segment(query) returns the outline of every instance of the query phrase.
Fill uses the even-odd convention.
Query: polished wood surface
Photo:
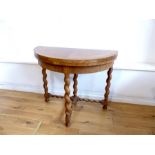
[[[46,63],[55,65],[70,66],[93,66],[106,64],[112,62],[117,56],[117,51],[105,50],[99,50],[85,49],[67,48],[49,47],[39,46],[34,49],[35,55],[39,60],[41,60]]]
[[[69,126],[70,122],[71,115],[72,113],[71,104],[76,104],[78,100],[77,91],[77,80],[78,74],[92,73],[102,71],[108,69],[109,69],[106,89],[105,98],[103,104],[103,109],[107,109],[108,101],[108,97],[109,93],[112,70],[113,63],[117,56],[117,51],[103,50],[80,49],[70,48],[47,47],[46,47],[41,46],[34,48],[34,52],[39,64],[42,68],[43,79],[44,85],[44,94],[45,100],[47,103],[49,99],[47,82],[46,77],[47,77],[46,70],[47,69],[58,72],[63,73],[64,73],[64,79],[65,85],[64,83],[65,93],[64,97],[65,101],[65,110],[66,114],[65,118],[66,122],[65,121],[66,126]],[[70,97],[69,83],[69,77],[72,72],[74,75],[74,79],[73,77],[74,82],[73,89],[74,87],[73,97]]]
[[[64,103],[63,99],[50,98],[49,104],[44,104],[44,101],[42,99],[42,94],[30,93],[21,92],[5,90],[0,90],[0,135],[17,134],[33,134],[31,135],[40,134],[67,134],[76,135],[80,134],[84,135],[95,134],[114,134],[121,135],[119,134],[136,135],[151,135],[155,134],[155,107],[151,106],[135,105],[123,103],[110,103],[107,110],[105,111],[102,110],[102,105],[98,103],[86,102],[80,101],[76,106],[78,107],[73,107],[73,111],[72,118],[71,126],[67,129],[64,125]]]

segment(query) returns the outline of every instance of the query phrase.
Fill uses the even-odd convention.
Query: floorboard
[[[108,135],[106,134],[115,135],[151,135],[155,134],[155,107],[151,106],[138,105],[123,103],[110,103],[107,111],[103,110],[101,105],[98,103],[80,101],[73,109],[73,112],[71,121],[71,125],[68,129],[64,125],[64,103],[63,99],[51,98],[49,103],[45,103],[42,94],[22,92],[5,90],[0,90],[0,134],[3,135],[22,135],[39,135],[39,134],[43,135],[47,134],[51,135],[55,134],[72,135],[78,134],[85,135]]]

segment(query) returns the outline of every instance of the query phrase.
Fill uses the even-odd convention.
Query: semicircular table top
[[[55,65],[76,66],[93,66],[98,65],[105,64],[111,61],[115,61],[113,60],[116,59],[118,53],[116,52],[118,51],[108,50],[104,50],[86,49],[66,48],[52,47],[39,46],[34,49],[35,55],[38,59],[40,61],[42,61],[46,63]]]

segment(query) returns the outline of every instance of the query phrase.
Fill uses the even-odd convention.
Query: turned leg
[[[46,68],[42,68],[43,80],[44,94],[45,102],[48,102],[49,101],[48,88],[47,83],[48,85],[47,79]]]
[[[73,87],[73,96],[71,98],[73,104],[76,104],[79,98],[78,98],[77,94],[78,90],[77,86],[78,84],[78,79],[77,81],[78,75],[79,74],[74,74],[73,81],[74,82]]]
[[[107,73],[108,77],[106,80],[106,83],[105,92],[103,104],[103,109],[107,109],[108,101],[108,97],[110,92],[109,88],[110,90],[110,84],[111,86],[110,82],[112,78],[112,74],[113,68],[112,67],[110,68],[109,69]]]
[[[72,110],[70,97],[69,94],[70,96],[70,91],[69,87],[70,83],[69,74],[67,74],[65,73],[64,81],[65,83],[64,87],[65,93],[64,97],[65,103],[65,115],[66,113],[65,120],[65,125],[68,126],[69,126],[71,117]]]
[[[78,74],[74,74],[73,81],[74,81],[73,88],[74,88],[73,95],[75,97],[77,97],[77,93],[78,91],[77,87],[78,83],[77,78],[78,78]]]

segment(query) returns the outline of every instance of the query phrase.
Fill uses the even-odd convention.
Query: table
[[[72,48],[47,47],[41,46],[39,46],[34,49],[35,56],[38,60],[38,64],[42,67],[43,81],[44,93],[45,101],[48,102],[49,100],[50,95],[48,92],[48,83],[47,78],[46,69],[57,72],[63,73],[64,75],[64,88],[65,92],[64,96],[65,104],[65,125],[68,126],[70,125],[70,121],[72,112],[72,101],[77,102],[78,100],[77,92],[78,92],[77,86],[78,84],[77,77],[78,79],[78,74],[92,73],[101,71],[106,70],[108,70],[105,91],[103,103],[103,109],[107,109],[109,92],[110,86],[110,81],[112,77],[113,65],[115,59],[116,59],[117,55],[117,51],[105,50],[80,49]],[[70,74],[74,74],[73,81],[74,81],[73,88],[73,95],[71,99],[70,94]]]

